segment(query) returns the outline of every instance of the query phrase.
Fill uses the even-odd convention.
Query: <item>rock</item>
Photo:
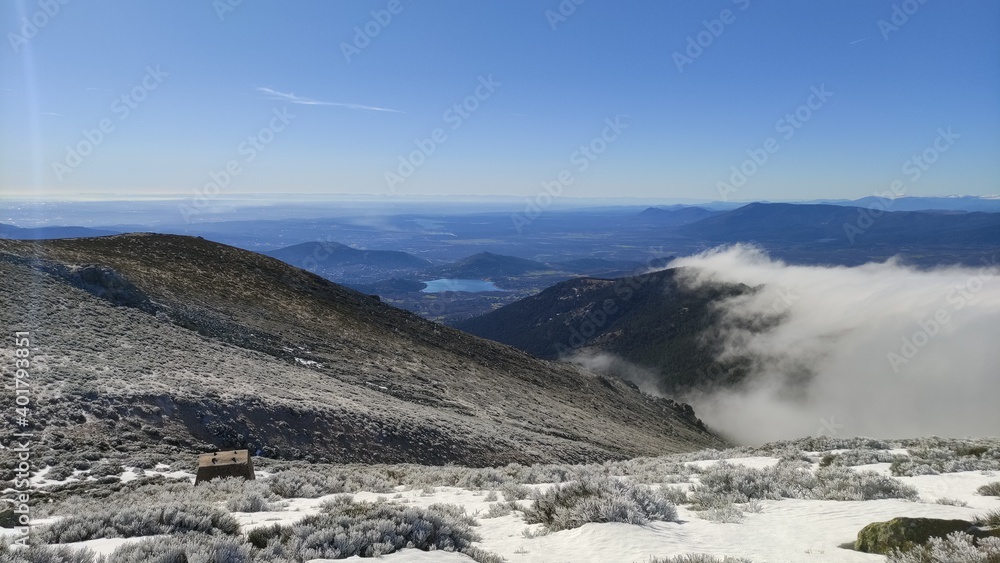
[[[867,525],[859,533],[854,547],[858,551],[870,553],[887,554],[897,548],[904,551],[927,542],[932,537],[944,537],[951,533],[958,531],[965,532],[977,538],[989,535],[968,521],[926,518],[917,518],[899,517],[885,522],[877,522]]]
[[[0,501],[0,528],[14,528],[18,526],[18,520],[17,516],[14,512],[14,506],[12,503],[5,501]]]

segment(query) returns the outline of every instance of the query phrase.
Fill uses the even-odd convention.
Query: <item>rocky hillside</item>
[[[723,445],[684,405],[641,394],[634,386],[571,366],[539,360],[523,352],[438,325],[270,257],[195,238],[169,235],[134,234],[94,238],[32,242],[0,240],[0,276],[5,282],[0,323],[11,331],[30,331],[33,345],[31,426],[41,439],[40,447],[98,456],[167,448],[186,450],[247,447],[272,457],[337,462],[382,462],[455,463],[478,466],[545,461],[588,461],[667,453]],[[3,377],[13,376],[13,345],[0,348]],[[16,428],[9,410],[3,428]]]
[[[718,316],[713,304],[722,299],[753,290],[745,286],[718,286],[692,290],[676,282],[678,270],[666,270],[637,276],[612,279],[581,278],[560,283],[541,292],[487,314],[455,324],[462,330],[519,348],[541,358],[554,359],[606,353],[626,362],[614,361],[603,364],[608,370],[628,378],[640,378],[654,390],[669,395],[694,389],[734,383],[744,376],[743,366],[737,361],[722,364],[716,361],[717,345],[711,337]]]

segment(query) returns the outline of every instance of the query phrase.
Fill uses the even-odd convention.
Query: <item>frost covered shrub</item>
[[[686,504],[691,502],[688,496],[688,491],[680,488],[667,486],[661,486],[660,492],[667,501],[675,505]]]
[[[367,472],[354,468],[343,470],[331,469],[327,471],[303,467],[295,467],[277,473],[266,480],[272,493],[284,498],[315,498],[329,494],[350,493],[363,490],[378,493],[388,493],[393,491],[396,481],[387,479],[374,468]]]
[[[258,560],[252,556],[252,546],[238,539],[200,534],[188,534],[181,536],[161,537],[145,539],[137,542],[122,545],[106,558],[102,563],[179,563],[183,562],[228,563],[250,563]]]
[[[474,550],[471,543],[480,539],[471,529],[477,522],[465,514],[463,508],[452,505],[433,505],[426,510],[385,502],[373,503],[363,502],[357,503],[349,498],[338,497],[325,503],[320,514],[308,516],[292,526],[276,525],[251,531],[247,536],[248,541],[260,550],[262,560],[283,558],[288,561],[300,562],[318,558],[345,558],[354,556],[371,557],[392,553],[407,547],[425,550],[437,549],[471,554]]]
[[[695,502],[701,504],[706,499],[730,497],[733,502],[744,503],[753,499],[764,500],[778,500],[782,498],[829,500],[870,500],[890,498],[901,498],[914,500],[919,497],[917,490],[895,479],[870,471],[857,472],[844,467],[830,466],[818,469],[815,473],[803,465],[780,463],[774,466],[759,469],[732,465],[722,462],[706,470],[700,477],[701,485],[695,489]]]
[[[95,563],[95,553],[88,549],[75,549],[63,546],[31,546],[24,548],[11,549],[5,542],[0,542],[0,562],[5,563]]]
[[[696,502],[702,503],[703,499],[709,499],[719,495],[729,497],[730,502],[746,502],[753,499],[807,498],[809,492],[818,486],[817,478],[808,468],[795,464],[781,464],[761,469],[752,468],[720,462],[706,470],[700,477],[700,486],[696,487]]]
[[[89,472],[89,476],[94,477],[104,477],[121,475],[124,471],[124,467],[122,465],[113,463],[103,463],[94,466]]]
[[[988,496],[996,496],[1000,497],[1000,481],[996,481],[982,486],[977,489],[977,493],[981,495]]]
[[[269,511],[271,507],[267,499],[259,493],[255,492],[249,492],[241,496],[229,499],[226,504],[226,509],[232,512],[243,512],[248,513]]]
[[[233,479],[234,484],[239,486],[231,491],[224,491],[230,496],[226,501],[226,509],[232,512],[258,512],[274,510],[274,503],[281,498],[272,493],[267,483],[260,481],[240,481]]]
[[[912,548],[904,552],[897,550],[887,556],[887,562],[892,563],[1000,563],[1000,538],[981,538],[976,546],[972,536],[961,532],[955,532],[944,538],[930,538],[925,545]]]
[[[69,478],[72,477],[74,472],[72,468],[68,466],[57,466],[50,469],[45,475],[45,479],[56,481],[64,481]]]
[[[555,486],[534,496],[533,502],[525,511],[525,519],[530,524],[540,523],[553,531],[576,528],[588,522],[620,522],[632,524],[644,524],[652,520],[675,521],[677,517],[676,509],[659,490],[652,490],[649,486],[607,478],[600,479],[594,478]]]
[[[734,504],[729,504],[708,509],[701,516],[707,520],[719,523],[738,523],[743,521],[744,517],[743,511]]]
[[[532,493],[532,489],[529,487],[524,485],[513,483],[507,483],[501,486],[500,491],[503,495],[506,501],[512,501],[526,499]]]
[[[907,460],[909,456],[893,454],[884,450],[862,449],[852,449],[831,456],[831,464],[834,465],[851,467],[861,465],[865,465],[877,463],[892,463],[898,459],[903,460]]]
[[[239,523],[229,513],[208,505],[191,505],[169,504],[162,506],[110,506],[101,510],[70,515],[43,527],[38,532],[38,538],[45,543],[68,543],[100,538],[147,536],[180,532],[197,532],[232,535],[239,533]]]
[[[844,501],[863,500],[872,500],[896,498],[915,500],[919,497],[918,490],[895,479],[872,471],[863,471],[859,472],[843,467],[833,466],[819,469],[815,473],[820,486],[812,491],[811,498],[823,500],[840,500]]]
[[[505,502],[501,502],[490,504],[489,508],[483,518],[495,518],[509,515],[516,510],[520,510],[519,505],[513,501],[507,501]]]
[[[991,471],[1000,470],[1000,444],[995,440],[979,440],[975,441],[931,439],[922,439],[919,446],[909,449],[910,456],[906,459],[896,459],[891,468],[892,474],[898,476],[909,476],[967,471]]]

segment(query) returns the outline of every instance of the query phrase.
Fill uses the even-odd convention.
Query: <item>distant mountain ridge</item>
[[[636,216],[636,221],[641,224],[646,224],[660,226],[674,226],[692,223],[722,213],[722,211],[708,209],[695,206],[671,206],[666,208],[656,207],[651,207],[644,210]]]
[[[35,240],[105,236],[119,234],[119,231],[72,226],[52,226],[23,228],[12,225],[0,223],[0,238],[20,240]]]
[[[399,269],[419,269],[431,266],[431,262],[404,252],[387,250],[360,250],[340,243],[316,241],[303,243],[265,252],[263,254],[277,258],[296,267],[332,267],[366,265],[376,267]]]
[[[449,264],[438,266],[430,270],[429,274],[442,277],[463,278],[505,277],[520,276],[532,272],[539,272],[551,270],[551,266],[537,261],[486,252],[481,252]]]
[[[905,211],[873,212],[864,208],[816,204],[754,203],[689,224],[676,227],[676,232],[715,243],[761,241],[773,241],[803,243],[826,243],[842,245],[906,244],[911,246],[961,243],[983,245],[1000,244],[1000,214],[976,212],[950,214]]]

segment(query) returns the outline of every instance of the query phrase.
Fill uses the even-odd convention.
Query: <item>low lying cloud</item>
[[[750,357],[754,364],[751,376],[742,388],[686,397],[702,420],[737,440],[750,443],[814,435],[905,437],[927,435],[954,436],[996,435],[1000,430],[1000,270],[994,255],[984,255],[982,268],[947,267],[930,270],[913,269],[895,260],[852,267],[789,265],[773,259],[757,248],[739,245],[675,260],[668,267],[688,267],[681,281],[691,286],[717,282],[762,286],[759,292],[719,302],[725,320],[719,330],[724,343],[724,355]],[[766,330],[754,333],[742,327],[757,321],[768,322]]]
[[[659,376],[651,370],[629,362],[613,354],[597,352],[581,352],[563,359],[566,361],[596,372],[609,374],[633,383],[644,393],[655,396],[663,396],[658,387]]]

